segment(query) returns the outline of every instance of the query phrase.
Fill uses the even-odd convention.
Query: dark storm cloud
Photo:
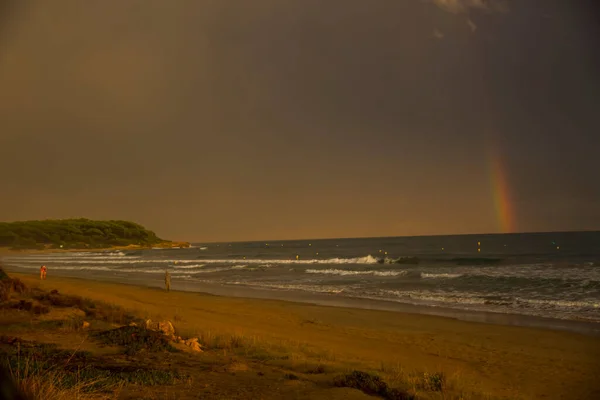
[[[161,0],[87,2],[82,1],[24,2],[3,21],[0,54],[0,166],[3,172],[0,219],[80,216],[136,219],[168,237],[205,240],[298,237],[386,235],[496,231],[487,149],[492,142],[504,159],[521,229],[588,229],[600,226],[596,204],[600,201],[600,186],[595,179],[598,123],[593,107],[598,101],[597,59],[593,54],[595,27],[589,15],[565,2],[456,0],[372,1],[263,0],[250,2]]]
[[[490,12],[507,12],[509,9],[508,2],[504,0],[431,0],[434,4],[447,11],[454,13],[465,13],[472,10]]]

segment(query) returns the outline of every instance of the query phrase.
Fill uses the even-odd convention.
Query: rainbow
[[[502,233],[510,233],[515,232],[515,222],[513,206],[512,206],[506,170],[503,164],[503,161],[498,152],[492,151],[489,158],[490,162],[490,172],[495,210],[499,227]]]

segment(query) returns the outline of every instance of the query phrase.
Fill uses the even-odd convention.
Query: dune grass
[[[148,386],[165,385],[171,385],[188,378],[184,375],[180,374],[176,371],[151,368],[141,365],[128,366],[107,364],[104,360],[95,360],[91,353],[75,351],[71,352],[58,349],[54,346],[46,344],[30,344],[25,349],[19,345],[16,351],[8,353],[2,362],[2,366],[7,369],[20,390],[31,399],[54,398],[85,398],[91,396],[109,398],[114,397],[120,388],[127,384],[132,384]]]
[[[125,354],[132,355],[142,351],[158,352],[162,351],[177,352],[178,350],[172,346],[170,342],[165,336],[160,333],[136,326],[124,326],[104,331],[97,332],[92,335],[102,343],[110,345],[121,346],[125,348]]]

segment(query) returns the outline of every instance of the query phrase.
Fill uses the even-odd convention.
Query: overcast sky
[[[192,0],[4,1],[0,9],[0,220],[80,217],[135,220],[169,239],[213,241],[501,232],[502,226],[495,211],[489,153],[496,153],[503,161],[517,231],[600,229],[600,26],[594,1],[537,0],[503,1],[479,0]]]

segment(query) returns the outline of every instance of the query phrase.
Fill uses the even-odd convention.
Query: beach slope
[[[298,397],[315,398],[331,394],[325,382],[331,383],[341,373],[358,370],[377,374],[392,386],[402,387],[421,398],[462,398],[583,399],[600,398],[600,385],[597,381],[600,358],[600,338],[573,333],[521,327],[492,325],[432,316],[382,311],[320,306],[272,300],[235,298],[185,292],[166,292],[160,289],[61,277],[41,281],[34,274],[10,274],[20,279],[28,286],[70,294],[121,307],[143,318],[166,319],[172,321],[181,336],[195,336],[205,343],[223,340],[236,344],[219,350],[227,355],[227,349],[243,359],[244,370],[258,357],[260,365],[283,369],[299,379],[287,379],[298,385]],[[439,376],[443,376],[443,392],[435,387]],[[323,374],[313,374],[315,369]],[[252,371],[258,377],[260,371]]]

